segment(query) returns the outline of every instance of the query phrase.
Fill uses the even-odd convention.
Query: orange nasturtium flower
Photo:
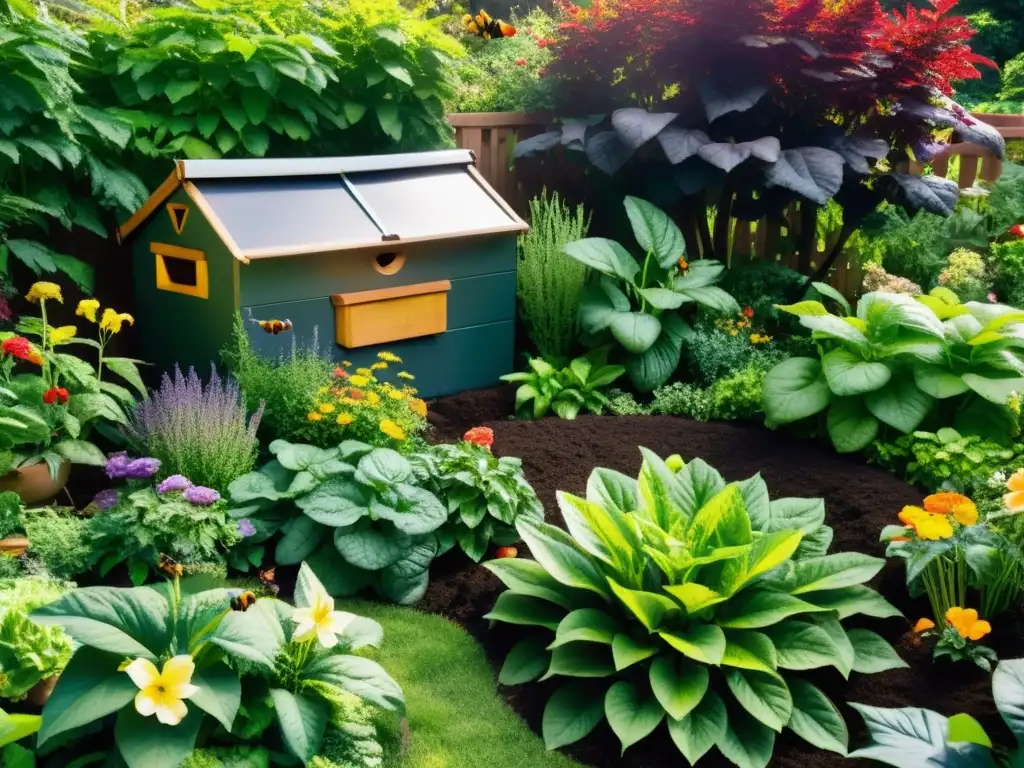
[[[991,632],[991,626],[988,621],[980,620],[976,609],[966,609],[959,607],[951,607],[946,614],[946,619],[949,625],[953,627],[961,637],[974,641],[979,640]]]
[[[914,520],[923,517],[927,516],[928,513],[920,507],[908,505],[904,507],[898,515],[899,520],[907,526],[912,527]]]
[[[935,623],[931,620],[927,618],[921,618],[914,624],[913,631],[916,633],[922,633],[935,627]]]
[[[925,540],[935,540],[948,538],[953,535],[953,528],[946,515],[932,514],[919,507],[907,506],[899,514],[899,519],[907,526],[913,529],[918,538]]]
[[[1010,493],[1004,495],[1004,504],[1010,512],[1019,512],[1024,511],[1024,468],[1014,473],[1007,481],[1006,486]]]
[[[955,520],[961,524],[967,526],[974,525],[978,519],[978,510],[973,501],[967,497],[957,493],[945,492],[931,495],[925,498],[924,503],[925,510],[930,513],[944,515],[952,515]]]

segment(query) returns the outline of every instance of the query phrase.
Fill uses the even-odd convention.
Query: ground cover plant
[[[899,612],[864,583],[881,569],[882,560],[857,553],[826,554],[832,538],[820,499],[770,499],[760,476],[729,486],[707,463],[670,457],[666,462],[643,448],[644,463],[638,480],[612,470],[596,469],[589,479],[586,499],[559,492],[558,499],[568,533],[550,524],[523,522],[518,527],[536,561],[498,560],[486,564],[507,586],[486,619],[528,627],[528,632],[507,655],[499,680],[507,685],[567,675],[544,709],[543,736],[550,749],[581,740],[605,718],[625,749],[647,737],[666,720],[675,745],[691,764],[716,746],[730,762],[742,766],[766,766],[771,758],[776,734],[786,727],[818,747],[846,754],[848,735],[843,719],[824,693],[792,671],[834,666],[844,677],[852,671],[879,672],[905,665],[888,644],[869,629],[844,629],[840,619],[859,613],[883,618]]]
[[[529,371],[508,374],[500,378],[504,381],[517,384],[515,409],[517,418],[542,418],[551,411],[560,418],[573,419],[583,411],[600,415],[609,403],[604,391],[627,371],[623,365],[608,365],[609,348],[605,347],[593,350],[587,355],[573,359],[568,365],[560,368],[542,358],[531,358],[528,362]]]

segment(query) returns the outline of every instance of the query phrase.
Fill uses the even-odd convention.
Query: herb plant
[[[686,248],[681,231],[665,213],[644,200],[626,197],[625,206],[636,239],[645,255],[641,266],[620,243],[604,238],[587,238],[566,245],[564,250],[568,255],[599,273],[596,280],[585,289],[580,307],[580,323],[584,331],[600,338],[610,338],[624,353],[626,370],[633,384],[642,391],[650,391],[666,382],[678,367],[684,342],[692,330],[677,311],[688,303],[722,312],[735,312],[740,310],[732,296],[714,285],[724,268],[722,264],[707,259],[688,263],[685,258]]]
[[[503,381],[520,384],[516,394],[516,414],[518,418],[543,418],[551,409],[559,418],[574,419],[582,410],[599,415],[608,404],[607,396],[601,391],[616,381],[626,370],[624,366],[607,364],[608,348],[599,348],[584,356],[576,358],[563,368],[559,369],[545,359],[533,358],[528,363],[531,371],[513,373],[500,377]]]
[[[405,604],[417,602],[427,589],[429,565],[439,550],[436,532],[448,519],[448,511],[433,493],[418,486],[409,460],[394,451],[348,440],[332,450],[277,440],[269,446],[275,458],[259,470],[236,479],[229,488],[233,518],[249,520],[256,530],[253,543],[264,542],[279,531],[284,535],[276,543],[275,560],[281,564],[296,564],[306,560],[334,595],[350,595],[370,586],[390,600]]]
[[[253,469],[260,448],[256,435],[263,409],[262,402],[248,419],[237,381],[221,379],[212,365],[209,381],[205,385],[192,368],[186,378],[176,366],[173,377],[164,373],[160,388],[136,406],[127,431],[137,453],[159,459],[163,476],[183,475],[196,484],[224,491],[231,481]]]
[[[457,543],[470,558],[478,563],[492,544],[508,547],[519,539],[515,526],[519,520],[543,520],[543,507],[522,472],[522,462],[519,458],[494,456],[489,447],[463,440],[455,444],[443,444],[430,446],[410,457],[419,484],[434,493],[448,507],[448,522],[438,532],[441,555]]]
[[[745,768],[769,764],[777,732],[787,727],[817,747],[845,754],[848,736],[842,716],[821,690],[794,672],[834,666],[844,678],[852,672],[873,673],[905,665],[881,637],[866,629],[844,629],[842,620],[858,613],[882,618],[899,612],[863,583],[878,573],[884,561],[857,553],[826,554],[832,538],[821,499],[770,499],[760,475],[731,485],[699,458],[686,465],[676,456],[667,463],[643,448],[644,462],[637,481],[608,469],[596,469],[589,478],[586,499],[558,492],[567,531],[545,523],[522,521],[516,526],[536,560],[498,560],[485,564],[508,586],[487,618],[526,627],[526,634],[508,654],[498,680],[507,685],[568,676],[548,701],[543,718],[543,738],[550,749],[580,740],[606,718],[625,749],[649,735],[664,721],[686,761],[696,763],[715,745],[730,762]]]
[[[945,768],[968,766],[980,768],[1008,768],[1019,762],[1024,741],[1024,723],[1020,715],[1020,702],[1024,697],[1024,659],[1000,661],[992,677],[993,698],[1000,715],[1017,741],[1011,750],[1003,750],[996,747],[981,725],[971,715],[961,714],[947,718],[931,710],[916,708],[882,708],[855,703],[851,705],[863,716],[871,740],[868,745],[851,753],[851,757],[869,760],[898,768],[916,768],[925,764]]]
[[[545,189],[540,196],[530,201],[530,230],[519,238],[519,258],[517,264],[517,292],[523,319],[531,339],[540,357],[554,361],[567,359],[577,339],[580,297],[588,272],[586,265],[567,256],[563,250],[567,244],[585,237],[589,223],[581,204],[574,210],[564,203],[556,191],[549,198]]]
[[[88,520],[73,508],[49,507],[22,509],[20,513],[20,526],[30,544],[28,552],[20,559],[20,572],[49,574],[58,579],[72,579],[88,569],[91,555],[88,533]]]

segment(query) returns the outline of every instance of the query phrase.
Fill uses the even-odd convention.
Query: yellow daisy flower
[[[381,360],[391,363],[402,363],[402,359],[396,355],[388,351],[383,351],[378,353],[377,357]]]
[[[388,368],[388,364],[384,362],[379,362],[371,365],[370,368],[372,370],[384,370]]]
[[[363,374],[358,374],[351,376],[349,380],[352,385],[359,387],[363,387],[369,384],[369,380],[367,376]]]
[[[405,399],[406,395],[404,392],[398,390],[390,389],[388,392],[388,396],[392,399],[397,400],[401,400]]]
[[[356,369],[356,373],[362,376],[371,377],[373,372],[368,368],[362,367]]]
[[[340,413],[336,419],[336,423],[341,426],[346,426],[354,421],[353,415],[346,413]]]
[[[405,371],[401,371],[396,375],[400,378],[406,380],[411,381],[415,379],[414,375]]]
[[[397,441],[404,441],[406,437],[404,430],[392,420],[388,419],[380,420],[379,427],[382,432],[389,437]]]
[[[103,313],[100,323],[100,328],[115,334],[121,331],[123,323],[127,322],[130,326],[134,324],[134,319],[129,313],[118,313],[114,310],[110,308],[106,308]]]
[[[52,299],[62,303],[63,298],[60,286],[52,282],[40,281],[32,285],[25,297],[29,302],[36,303],[40,301]]]
[[[97,313],[100,307],[100,302],[95,299],[83,299],[77,304],[76,315],[84,318],[93,323],[97,322]]]
[[[370,391],[366,393],[366,399],[369,405],[374,406],[379,405],[381,398],[376,392]]]
[[[425,401],[419,398],[415,398],[410,401],[410,409],[417,415],[422,418],[425,418],[427,414],[427,407]]]
[[[323,403],[318,405],[318,409],[320,413],[325,414],[329,414],[333,412],[335,408],[333,404],[327,403]]]
[[[322,420],[322,414],[318,411],[312,411],[307,414],[307,420],[314,422]]]

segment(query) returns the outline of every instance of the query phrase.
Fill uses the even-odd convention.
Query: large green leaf
[[[292,519],[287,525],[284,534],[277,544],[275,552],[275,561],[282,565],[292,565],[300,563],[316,551],[322,543],[326,536],[327,528],[307,516],[303,515]]]
[[[727,760],[738,768],[766,768],[771,758],[775,742],[775,732],[743,710],[730,706],[728,716],[728,727],[718,743],[718,747]]]
[[[800,614],[818,612],[828,610],[783,592],[755,587],[741,592],[719,608],[716,623],[723,628],[742,629],[755,629],[772,626],[789,617]]]
[[[381,593],[398,604],[411,605],[422,599],[429,585],[429,567],[437,553],[439,546],[437,536],[428,536],[416,543],[398,560],[380,571],[379,586]]]
[[[626,365],[627,374],[635,387],[642,392],[649,392],[667,382],[679,365],[682,347],[686,339],[692,335],[692,330],[678,314],[668,312],[660,317],[661,333],[654,344],[641,355],[632,355],[627,358]]]
[[[311,492],[297,499],[295,503],[308,517],[320,524],[338,528],[352,525],[370,513],[364,492],[349,477],[335,477],[320,485]]]
[[[114,739],[121,756],[128,768],[150,768],[154,766],[179,766],[193,751],[195,742],[204,718],[201,710],[190,706],[188,714],[181,722],[174,726],[163,725],[153,717],[142,717],[132,706],[120,710],[114,729]]]
[[[808,670],[832,666],[841,652],[829,633],[815,623],[805,621],[787,620],[766,628],[765,632],[771,639],[776,649],[779,668],[793,670]]]
[[[810,614],[806,616],[805,620],[815,624],[829,634],[838,651],[834,656],[833,664],[845,678],[852,672],[855,656],[855,652],[847,634],[836,615],[832,613],[826,613]]]
[[[598,609],[584,608],[572,611],[563,618],[557,628],[555,641],[548,647],[553,648],[570,642],[583,641],[611,645],[619,624],[606,612]]]
[[[728,727],[726,707],[719,696],[712,690],[708,690],[697,706],[684,717],[680,719],[669,718],[668,725],[671,738],[688,762],[693,765],[716,744],[722,740]]]
[[[380,708],[402,714],[405,710],[404,694],[399,686],[380,664],[373,660],[354,655],[334,654],[320,657],[306,666],[302,673],[302,679],[310,681],[317,681],[340,688]]]
[[[588,678],[608,678],[615,672],[610,647],[600,644],[579,642],[556,646],[552,651],[551,663],[542,681],[557,676]]]
[[[918,389],[911,376],[897,376],[881,389],[868,393],[865,397],[865,404],[868,410],[881,421],[905,433],[911,432],[919,426],[931,409],[935,399]]]
[[[769,518],[760,530],[768,533],[777,531],[798,529],[806,535],[810,535],[823,525],[825,517],[825,508],[823,498],[804,498],[786,497],[772,500],[769,505]]]
[[[620,312],[615,315],[609,326],[612,336],[629,352],[635,354],[643,354],[654,345],[662,331],[661,322],[655,316],[641,312]]]
[[[503,592],[498,598],[493,608],[484,618],[513,624],[544,627],[555,631],[566,614],[565,610],[558,606],[537,598],[510,592]]]
[[[617,672],[621,671],[658,653],[659,649],[655,645],[638,641],[625,634],[618,634],[613,638],[612,645],[613,661]]]
[[[677,604],[667,597],[654,593],[629,589],[620,585],[609,576],[608,582],[614,594],[644,626],[650,632],[657,631],[666,622],[681,614],[681,610]]]
[[[665,711],[657,699],[652,697],[642,697],[635,687],[628,682],[620,681],[609,689],[605,697],[605,714],[611,728],[621,742],[623,753],[630,746],[640,741],[654,731],[665,716]]]
[[[802,598],[808,602],[828,610],[836,611],[840,620],[856,614],[861,614],[875,618],[886,618],[904,615],[874,590],[864,585],[855,585],[837,589],[803,594]]]
[[[83,646],[77,651],[61,675],[44,709],[42,724],[38,737],[40,746],[57,735],[97,720],[119,710],[133,701],[139,690],[127,674],[118,671],[121,657]]]
[[[850,758],[873,760],[900,767],[939,765],[949,768],[988,768],[993,765],[989,751],[976,745],[967,745],[978,748],[968,755],[948,743],[949,726],[947,718],[934,711],[912,707],[893,709],[874,707],[856,703],[850,705],[862,715],[872,740],[869,745],[850,753]]]
[[[704,664],[719,665],[725,652],[726,642],[724,633],[719,626],[707,624],[695,624],[686,629],[679,630],[672,632],[659,632],[660,637],[678,651],[688,657]]]
[[[830,439],[839,453],[855,453],[864,449],[874,441],[879,431],[879,420],[868,410],[862,398],[856,397],[834,399],[827,413],[827,427]]]
[[[1024,660],[1019,659],[1001,661],[997,666],[992,681],[994,701],[1001,716],[1020,744],[1024,743]]]
[[[685,242],[681,232],[673,220],[664,212],[650,203],[639,198],[627,196],[624,201],[626,210],[635,238],[645,253],[652,253],[662,269],[668,269],[674,266],[685,253]]]
[[[215,718],[227,731],[231,730],[241,699],[241,684],[237,673],[222,662],[211,667],[195,671],[191,681],[198,689],[188,701]]]
[[[639,271],[640,267],[634,258],[617,242],[604,238],[586,238],[566,244],[563,249],[565,253],[583,264],[604,274],[631,282]]]
[[[994,378],[966,372],[962,377],[963,382],[969,386],[971,390],[990,402],[1003,406],[1014,393],[1024,392],[1024,378],[1019,377],[1009,378]]]
[[[649,673],[651,687],[657,700],[671,718],[678,720],[690,713],[702,700],[708,690],[710,675],[706,667],[672,655],[661,655],[651,665]]]
[[[797,595],[808,592],[837,588],[861,584],[873,578],[885,564],[884,559],[856,552],[846,552],[795,562],[792,594]]]
[[[892,373],[889,367],[883,363],[866,361],[861,357],[844,348],[837,348],[824,355],[821,362],[824,374],[834,395],[839,396],[853,396],[877,390],[889,382]]]
[[[796,678],[789,681],[789,686],[793,699],[793,711],[787,727],[816,747],[846,755],[848,747],[849,735],[844,719],[836,707],[817,687],[802,679]]]
[[[872,674],[899,668],[904,668],[909,665],[902,660],[893,648],[886,640],[876,633],[866,629],[850,629],[847,634],[854,649],[855,655],[853,670],[863,674]]]
[[[334,543],[338,552],[346,562],[358,568],[372,571],[384,568],[398,561],[408,553],[413,544],[411,537],[401,531],[378,528],[370,528],[349,532],[344,529],[335,530]]]
[[[778,733],[789,721],[793,706],[792,697],[784,681],[777,675],[756,671],[733,668],[726,668],[724,672],[727,685],[743,708],[759,721]]]
[[[217,627],[211,641],[222,648],[230,655],[237,656],[268,668],[272,668],[286,640],[279,618],[270,601],[259,600],[249,610],[242,612],[233,611],[226,614]]]
[[[745,508],[743,498],[738,485],[730,484],[704,504],[692,519],[687,534],[686,544],[691,555],[696,558],[702,557],[717,548],[749,544],[752,540],[751,523]]]
[[[520,518],[517,522],[516,529],[526,543],[535,559],[559,582],[564,585],[594,592],[603,597],[611,595],[605,578],[590,558],[568,534],[554,526],[543,523],[537,523]]]
[[[551,653],[546,649],[547,641],[540,637],[527,637],[516,643],[506,657],[499,674],[499,683],[503,685],[516,685],[537,680],[549,669]]]
[[[777,366],[766,376],[763,389],[765,413],[771,424],[784,424],[806,418],[822,411],[830,402],[832,395],[827,382],[823,377],[820,361],[810,358],[790,358]]]
[[[600,722],[604,716],[604,687],[599,684],[583,680],[571,682],[558,689],[547,702],[542,718],[542,733],[547,749],[552,750],[576,742],[588,735]]]
[[[448,513],[444,505],[429,490],[400,482],[394,489],[397,496],[399,508],[395,509],[385,504],[371,502],[371,512],[379,519],[391,520],[398,530],[410,535],[420,535],[434,532],[448,520]]]
[[[778,663],[775,647],[769,637],[763,633],[749,630],[731,630],[726,633],[727,644],[722,660],[722,666],[765,672],[774,675]]]
[[[329,716],[328,708],[321,700],[306,696],[294,694],[284,689],[274,688],[271,692],[275,713],[284,741],[290,752],[303,762],[308,762],[317,754],[322,743]]]
[[[957,396],[966,392],[970,389],[961,376],[937,365],[922,364],[914,366],[914,381],[919,389],[929,395],[938,399],[944,399]]]
[[[524,559],[504,558],[483,563],[483,566],[493,573],[511,590],[520,594],[536,597],[558,605],[568,610],[572,609],[574,602],[573,590],[563,585],[547,572],[544,567],[534,560]]]

